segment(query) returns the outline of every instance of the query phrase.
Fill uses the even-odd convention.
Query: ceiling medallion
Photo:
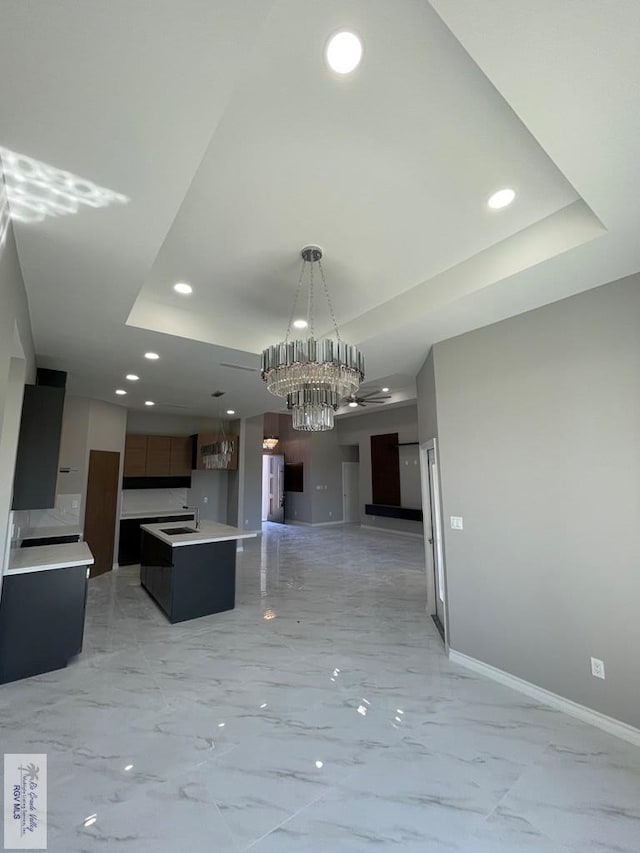
[[[364,376],[364,359],[357,347],[343,342],[340,336],[321,261],[322,251],[318,246],[307,246],[300,251],[303,261],[297,290],[284,341],[269,347],[262,352],[262,376],[270,393],[287,400],[287,407],[292,413],[292,425],[294,429],[308,431],[325,431],[334,427],[334,413],[344,399],[355,394]],[[317,265],[336,337],[316,339],[314,335],[314,265]],[[291,328],[307,270],[309,274],[307,323],[310,334],[306,339],[290,340]]]

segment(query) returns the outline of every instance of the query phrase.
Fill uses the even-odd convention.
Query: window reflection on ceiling
[[[0,156],[6,188],[5,209],[8,205],[8,213],[0,215],[0,245],[8,226],[8,219],[24,223],[34,223],[43,221],[47,217],[63,216],[77,213],[82,206],[100,208],[115,204],[126,204],[129,200],[128,196],[100,186],[87,179],[0,146]]]

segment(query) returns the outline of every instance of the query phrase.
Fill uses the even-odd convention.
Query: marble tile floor
[[[267,525],[262,539],[250,540],[239,555],[236,610],[172,626],[139,586],[137,567],[125,568],[90,581],[84,653],[65,670],[0,687],[0,739],[3,752],[47,753],[49,784],[49,850],[58,853],[167,852],[338,853],[356,851],[463,851],[469,853],[640,852],[640,750],[449,662],[425,606],[425,587],[421,541],[347,526],[316,529]]]

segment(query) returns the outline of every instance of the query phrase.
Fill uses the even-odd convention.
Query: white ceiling
[[[3,0],[0,36],[0,144],[6,163],[20,154],[77,176],[75,213],[50,206],[37,221],[14,223],[40,363],[69,371],[68,390],[136,407],[153,398],[159,411],[211,414],[213,389],[226,389],[225,403],[244,417],[277,407],[255,372],[222,366],[258,367],[261,348],[283,337],[299,274],[299,248],[311,242],[324,247],[327,279],[344,337],[362,347],[367,361],[367,389],[394,383],[392,405],[415,394],[412,378],[434,342],[640,270],[640,197],[637,33],[640,29],[640,3],[630,0],[607,4],[597,0],[400,0],[327,0],[321,4],[303,0],[84,0]],[[340,79],[324,66],[322,52],[327,37],[342,26],[356,30],[365,40],[364,62],[354,74]],[[519,192],[512,208],[492,213],[484,205],[489,194],[504,185]],[[113,397],[127,371],[142,377],[126,398]],[[176,280],[192,283],[194,295],[180,298],[171,289]],[[22,160],[52,183],[61,175]],[[89,181],[103,207],[84,203]],[[141,358],[151,348],[162,356],[155,364]],[[328,326],[328,318],[319,310],[319,326]]]

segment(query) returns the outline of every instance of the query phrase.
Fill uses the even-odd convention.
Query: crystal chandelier
[[[342,341],[338,328],[321,263],[322,251],[318,246],[307,246],[300,251],[303,261],[296,294],[284,341],[266,348],[262,354],[262,376],[270,393],[287,400],[287,407],[292,413],[292,427],[297,430],[316,431],[331,430],[334,425],[334,413],[344,399],[355,393],[364,377],[364,358],[357,348]],[[315,339],[313,309],[315,264],[317,264],[336,337]],[[291,330],[307,267],[309,271],[307,314],[306,324],[311,335],[303,340],[290,340]]]

